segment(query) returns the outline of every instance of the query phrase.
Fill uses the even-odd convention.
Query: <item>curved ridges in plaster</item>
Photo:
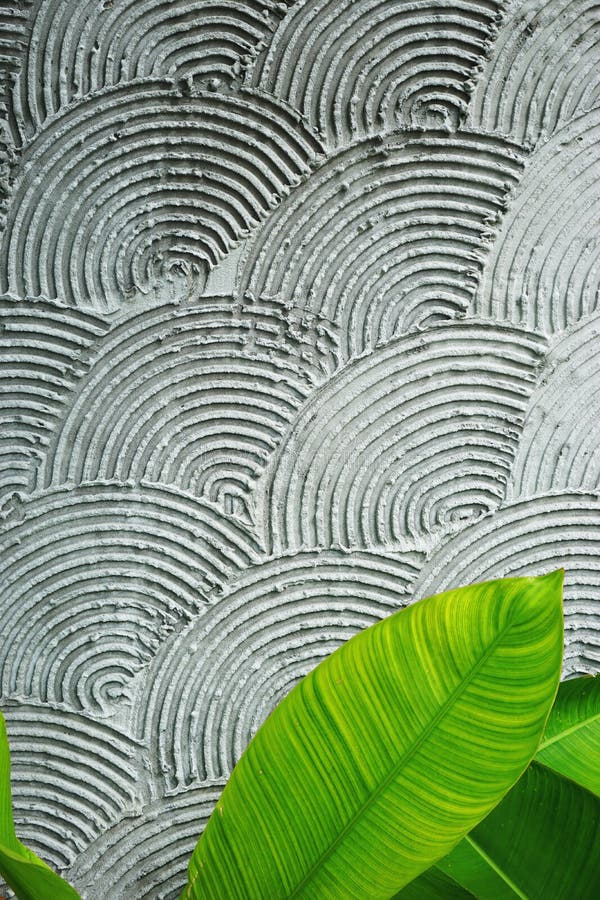
[[[523,176],[486,261],[481,287],[472,304],[473,314],[513,322],[549,335],[560,332],[597,308],[600,291],[600,261],[597,235],[600,198],[600,107],[577,118],[559,130],[527,160]]]
[[[509,495],[516,497],[567,489],[600,490],[600,367],[599,363],[600,319],[595,317],[581,322],[552,347],[545,359],[539,375],[539,383],[532,395],[522,431],[509,485]]]
[[[32,37],[27,47],[21,75],[15,88],[13,103],[21,135],[25,140],[41,127],[47,118],[75,100],[109,86],[142,78],[165,76],[195,82],[209,78],[229,78],[262,47],[285,12],[286,3],[269,0],[131,0],[99,4],[84,0],[32,0],[31,22]]]
[[[246,245],[237,275],[240,294],[249,292],[253,296],[280,296],[313,313],[321,314],[339,324],[342,354],[348,357],[417,325],[465,313],[472,299],[495,229],[507,201],[507,195],[522,174],[523,154],[517,146],[493,137],[462,132],[457,135],[415,133],[363,140],[337,153],[318,166],[306,183],[292,192]]]
[[[11,101],[10,96],[14,85],[17,80],[24,58],[27,54],[28,38],[28,27],[32,0],[0,0],[0,116],[1,120],[0,131],[6,129],[5,138],[10,135],[11,110]]]
[[[386,556],[375,552],[308,551],[269,560],[248,570],[232,583],[225,596],[213,608],[174,639],[167,641],[142,676],[142,689],[136,703],[140,720],[140,734],[145,734],[161,776],[168,788],[228,774],[255,730],[294,684],[346,639],[404,605],[423,558],[415,551]]]
[[[22,841],[56,869],[61,870],[72,863],[79,853],[122,816],[124,809],[143,807],[149,795],[142,772],[140,745],[115,727],[72,712],[54,709],[48,705],[4,701],[3,710],[6,717],[11,754],[11,781],[16,832]]]
[[[86,369],[90,353],[95,343],[107,330],[108,322],[92,313],[73,309],[58,303],[29,298],[22,302],[6,296],[0,298],[0,351],[3,361],[0,371],[0,508],[13,494],[27,492],[34,486],[35,472],[44,454],[53,431],[58,425],[69,395]]]
[[[561,566],[565,568],[564,604],[565,618],[565,643],[564,674],[597,672],[600,665],[600,495],[572,491],[561,493],[550,493],[509,503],[458,533],[431,554],[415,584],[413,595],[416,600],[457,586],[503,577],[542,574]]]
[[[329,146],[338,146],[359,135],[410,128],[419,129],[435,128],[456,129],[464,116],[470,93],[499,21],[500,0],[414,0],[405,4],[389,0],[302,0],[294,5],[277,29],[266,52],[258,57],[251,75],[251,82],[296,106],[325,135]]]
[[[204,610],[210,594],[220,589],[229,576],[259,559],[259,547],[234,522],[225,521],[210,505],[162,486],[143,485],[139,488],[106,483],[47,491],[31,498],[21,511],[8,519],[0,536],[0,554],[3,564],[0,609],[0,684],[3,697],[30,697],[102,715],[120,702],[128,703],[128,684],[136,672],[151,659],[168,633]]]
[[[171,483],[212,503],[224,513],[251,523],[253,507],[252,488],[303,402],[336,367],[335,330],[316,316],[298,315],[281,304],[206,297],[193,307],[163,306],[135,316],[114,329],[98,344],[95,362],[80,383],[77,394],[63,421],[57,426],[39,477],[44,484],[110,479]]]
[[[68,879],[83,896],[115,898],[134,897],[138,900],[178,900],[186,882],[186,869],[190,856],[224,786],[225,780],[191,787],[176,793],[167,795],[145,806],[141,815],[129,815],[124,817],[87,848],[68,871]]]
[[[167,290],[169,279],[192,298],[200,294],[208,272],[275,207],[292,186],[301,183],[322,146],[295,110],[251,89],[182,96],[168,81],[148,80],[107,88],[70,106],[47,122],[43,131],[23,150],[17,166],[0,256],[2,289],[20,297],[28,295],[59,299],[71,305],[111,311],[135,299],[145,302]]]
[[[0,651],[0,686],[20,718],[18,820],[21,836],[61,869],[83,851],[71,871],[91,900],[176,897],[185,879],[185,862],[224,778],[260,722],[297,679],[348,636],[419,595],[481,578],[567,567],[567,674],[600,668],[599,505],[597,466],[595,315],[598,293],[597,229],[600,104],[600,50],[594,0],[170,0],[0,0],[0,228],[8,227],[0,259],[0,311],[5,317],[4,405],[0,526],[11,581],[0,607],[0,628],[12,636]],[[111,772],[94,771],[89,792],[84,780],[98,758]],[[51,769],[50,788],[40,795],[40,775]],[[74,754],[65,756],[65,736],[74,734]]]
[[[400,546],[408,539],[423,541],[498,507],[503,499],[522,424],[545,343],[537,335],[488,323],[455,322],[404,336],[354,360],[335,374],[301,409],[266,474],[264,525],[267,545],[288,550],[309,546]]]
[[[30,0],[0,0],[0,234],[4,226],[7,206],[13,179],[13,167],[15,162],[14,143],[13,137],[15,130],[11,99],[11,93],[20,69],[28,41],[28,22],[30,7]]]
[[[490,132],[498,131],[519,142],[534,144],[582,113],[597,105],[600,88],[600,11],[596,0],[535,0],[525,3],[521,0],[512,0],[505,7],[502,22],[471,98],[467,120],[471,127]]]

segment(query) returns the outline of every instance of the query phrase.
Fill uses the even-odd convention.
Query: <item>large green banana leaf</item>
[[[198,898],[320,898],[388,898],[452,849],[493,808],[524,771],[537,748],[558,686],[562,654],[562,575],[562,570],[543,577],[499,580],[452,591],[417,603],[355,636],[302,680],[265,722],[238,763],[193,854],[184,896]]]
[[[4,717],[0,714],[0,875],[13,890],[21,900],[76,900],[80,897],[75,890],[18,840],[15,833],[12,810],[10,783],[10,759],[8,741]]]
[[[525,774],[499,805],[445,858],[398,894],[398,900],[428,900],[432,896],[431,885],[440,874],[452,877],[452,883],[472,892],[481,900],[512,900],[516,897],[531,900],[594,900],[600,896],[600,707],[600,676],[578,678],[561,684],[535,759]]]

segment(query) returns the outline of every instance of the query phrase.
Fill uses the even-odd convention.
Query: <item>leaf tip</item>
[[[534,606],[542,605],[547,609],[549,604],[556,609],[557,613],[560,609],[560,619],[562,624],[563,587],[565,571],[562,567],[544,574],[530,578],[530,587],[526,592],[527,596],[526,605],[533,603]]]
[[[530,626],[534,618],[545,632],[552,635],[552,639],[561,650],[562,658],[564,628],[563,594],[564,569],[560,568],[541,575],[519,577],[513,578],[513,589],[505,596],[512,611],[510,616],[515,621]]]
[[[564,582],[565,570],[563,567],[559,568],[539,577],[540,582],[544,582],[544,586],[550,589],[557,589],[562,592]]]

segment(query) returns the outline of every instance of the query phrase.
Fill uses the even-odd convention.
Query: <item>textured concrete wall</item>
[[[600,274],[600,7],[592,0],[287,0],[1,0],[0,9],[1,198],[0,298],[2,352],[0,683],[13,749],[16,811],[21,836],[93,900],[177,897],[187,858],[236,757],[267,713],[301,675],[352,634],[416,597],[490,577],[567,567],[565,673],[595,671],[600,657],[600,374],[598,298]]]

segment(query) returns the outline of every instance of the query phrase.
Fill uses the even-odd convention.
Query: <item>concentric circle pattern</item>
[[[0,508],[19,503],[19,493],[34,488],[37,470],[44,457],[47,446],[61,418],[69,396],[86,370],[89,352],[108,327],[108,321],[91,312],[75,310],[64,305],[39,299],[18,301],[6,296],[0,298],[0,342],[3,364],[0,370],[0,461]]]
[[[32,496],[24,508],[8,518],[0,535],[0,550],[3,561],[3,591],[0,603],[0,624],[3,640],[0,649],[0,674],[3,696],[26,696],[66,704],[69,708],[95,710],[98,714],[127,697],[127,684],[140,667],[152,659],[162,641],[173,629],[197,615],[234,570],[243,569],[260,558],[258,545],[237,523],[225,520],[203,502],[163,486],[141,484],[139,488],[106,482],[82,484],[73,489],[61,488]]]
[[[598,59],[600,44],[600,14],[596,0],[535,0],[525,3],[521,0],[509,0],[504,6],[502,22],[475,88],[468,112],[469,123],[486,131],[499,131],[522,143],[535,144],[548,137],[561,126],[596,106],[600,82]]]
[[[269,500],[262,517],[267,542],[277,549],[299,549],[304,545],[356,547],[401,547],[411,540],[422,544],[497,507],[503,499],[529,395],[535,383],[536,367],[545,346],[532,334],[485,324],[457,322],[394,340],[348,363],[304,404],[266,475],[263,496]]]
[[[600,490],[600,370],[598,364],[598,343],[600,336],[600,319],[592,317],[583,320],[557,341],[545,358],[536,389],[530,400],[511,476],[509,496],[526,497],[543,492],[568,489],[583,490],[595,493]]]
[[[598,233],[600,146],[600,109],[595,108],[577,116],[558,130],[529,157],[522,180],[487,257],[480,291],[473,297],[471,308],[475,313],[520,324],[548,335],[558,335],[584,317],[596,313],[600,294],[600,267]]]
[[[191,84],[213,83],[239,74],[264,43],[291,3],[272,0],[168,0],[130,0],[97,4],[84,0],[24,0],[33,6],[30,16],[30,38],[26,45],[14,100],[18,132],[25,141],[54,113],[79,98],[120,82],[156,76],[166,76]]]
[[[538,574],[548,571],[553,565],[565,567],[565,626],[566,630],[565,673],[597,672],[600,665],[600,498],[597,493],[574,492],[549,492],[506,504],[493,515],[489,515],[442,543],[429,557],[415,586],[415,594],[422,597],[438,593],[456,584],[469,584],[501,577]]]
[[[369,552],[330,552],[308,551],[269,559],[240,576],[214,607],[175,638],[166,641],[143,677],[139,729],[154,746],[153,758],[158,762],[158,776],[169,788],[227,774],[272,707],[302,677],[345,640],[405,604],[423,556],[415,551],[393,555]]]
[[[0,261],[1,287],[17,296],[31,295],[62,299],[71,305],[111,312],[125,301],[159,298],[173,282],[192,299],[200,293],[209,271],[254,227],[293,185],[299,184],[309,171],[309,162],[320,152],[320,143],[295,111],[254,90],[183,92],[167,80],[148,79],[109,87],[69,105],[49,119],[44,128],[23,148],[12,176],[14,183],[5,225]],[[39,175],[43,172],[44,190],[40,196]]]
[[[354,136],[376,131],[439,127],[454,130],[464,117],[469,97],[479,70],[490,48],[502,4],[496,0],[416,0],[410,3],[398,3],[393,0],[317,0],[295,3],[278,27],[267,51],[257,58],[251,76],[252,82],[289,101],[298,108],[326,135],[330,145],[344,143]]]
[[[457,134],[415,133],[365,139],[331,155],[298,190],[294,191],[268,219],[265,228],[247,243],[239,271],[238,292],[244,294],[286,297],[309,312],[324,315],[339,325],[342,354],[349,357],[414,327],[465,314],[474,297],[492,236],[491,226],[499,220],[509,193],[522,175],[523,154],[518,146],[498,138],[461,131]]]
[[[565,676],[600,670],[600,7],[593,0],[0,0],[0,691],[12,748],[17,828],[21,838],[73,882],[86,900],[176,899],[185,883],[187,859],[235,762],[270,711],[306,673],[350,636],[422,596],[468,583],[565,567]]]
[[[5,701],[4,709],[7,718],[11,757],[15,826],[23,840],[60,870],[74,860],[80,852],[120,818],[124,808],[143,809],[150,797],[148,786],[140,775],[142,769],[142,747],[121,729],[69,711],[55,709],[47,704]]]
[[[135,896],[141,900],[154,900],[158,897],[178,897],[181,889],[181,877],[198,838],[198,832],[204,827],[225,784],[224,779],[213,783],[206,782],[163,797],[146,805],[142,811],[132,811],[106,830],[81,853],[69,874],[71,883],[85,896],[94,894],[100,890],[106,891],[106,896]]]
[[[45,485],[101,479],[142,480],[175,485],[209,501],[226,513],[232,513],[248,522],[253,522],[254,484],[287,430],[298,408],[337,366],[336,329],[317,315],[298,316],[281,304],[264,302],[245,303],[226,298],[203,298],[201,304],[177,308],[170,304],[131,317],[98,341],[95,355],[57,429],[39,471],[39,481]]]

